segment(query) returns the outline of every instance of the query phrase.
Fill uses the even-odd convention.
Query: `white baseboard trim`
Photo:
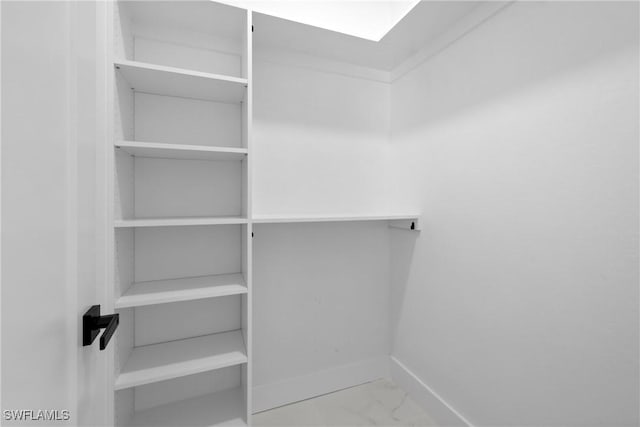
[[[461,414],[457,411],[401,362],[393,356],[390,356],[390,363],[391,377],[394,383],[407,392],[411,398],[427,412],[439,426],[450,426],[473,427],[473,425]]]
[[[301,376],[287,379],[274,383],[253,387],[253,413],[259,412],[354,386],[362,384],[382,378],[390,378],[389,363],[388,355],[375,358],[324,370]]]

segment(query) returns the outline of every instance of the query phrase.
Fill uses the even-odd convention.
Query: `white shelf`
[[[247,289],[242,273],[214,275],[166,280],[147,281],[134,283],[115,303],[116,309],[174,302],[242,294],[247,293]]]
[[[228,217],[179,217],[157,218],[132,219],[118,220],[113,223],[116,228],[154,227],[177,226],[214,225],[221,225],[244,224],[248,222],[247,218],[238,216],[232,216]]]
[[[247,79],[195,71],[178,68],[125,60],[113,62],[116,68],[135,91],[140,92],[180,97],[232,103],[240,103],[243,99],[247,84]]]
[[[419,215],[345,215],[341,216],[335,215],[299,215],[293,216],[254,216],[252,220],[253,223],[262,223],[266,224],[283,223],[308,223],[331,222],[367,221],[383,221],[418,220]]]
[[[136,413],[131,420],[130,426],[134,427],[191,426],[246,426],[244,415],[244,395],[241,388],[237,388],[166,404]]]
[[[245,148],[221,147],[215,147],[196,145],[173,144],[131,141],[120,141],[115,143],[116,147],[134,156],[142,157],[176,159],[203,160],[242,160],[246,157],[248,150]]]
[[[120,390],[132,387],[214,370],[226,367],[247,363],[246,351],[241,331],[234,331],[144,346],[134,348],[116,380],[114,390]],[[177,323],[181,319],[175,319]]]

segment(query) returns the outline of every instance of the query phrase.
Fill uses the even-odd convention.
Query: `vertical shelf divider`
[[[243,75],[248,82],[242,107],[243,127],[242,143],[248,154],[243,164],[243,187],[244,215],[248,220],[244,237],[243,270],[247,288],[247,292],[243,299],[243,309],[242,318],[243,330],[248,362],[243,368],[242,381],[244,387],[245,397],[246,421],[248,425],[252,425],[252,360],[253,356],[252,341],[252,286],[253,282],[252,269],[252,239],[253,235],[252,226],[252,157],[251,153],[253,112],[253,64],[252,60],[253,44],[253,34],[252,13],[251,9],[246,9],[246,27],[244,32],[243,55],[242,61]]]

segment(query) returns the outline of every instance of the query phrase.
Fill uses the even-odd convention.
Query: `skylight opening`
[[[253,10],[257,12],[305,24],[373,41],[378,42],[418,4],[420,0],[226,0],[222,2]]]

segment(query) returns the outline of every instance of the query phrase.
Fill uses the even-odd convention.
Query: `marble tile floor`
[[[435,422],[404,391],[388,380],[379,380],[372,382],[259,413],[254,415],[252,425],[269,427],[284,426],[344,426],[436,426]]]

